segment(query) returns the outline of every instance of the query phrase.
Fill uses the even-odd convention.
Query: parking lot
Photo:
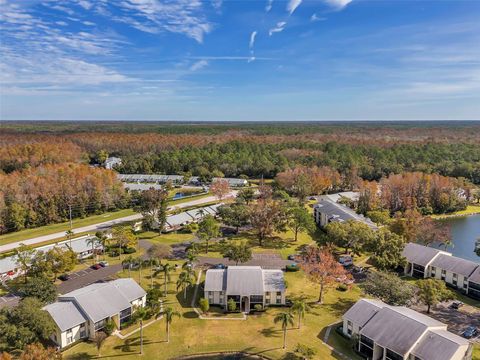
[[[71,274],[69,279],[63,282],[57,286],[58,292],[62,294],[72,291],[93,283],[98,282],[109,280],[113,279],[116,273],[120,271],[122,268],[120,264],[109,266],[95,270],[91,268],[87,268]]]
[[[464,331],[470,326],[476,326],[480,331],[480,309],[466,304],[461,307],[457,310],[450,307],[453,301],[449,301],[440,304],[431,310],[430,316],[448,325],[448,330],[456,334],[461,336]],[[480,334],[470,340],[473,342],[480,343]],[[425,306],[421,306],[419,307],[414,307],[414,310],[425,312]]]
[[[238,265],[249,266],[260,266],[265,269],[284,269],[288,265],[294,263],[294,261],[286,260],[282,259],[280,255],[275,253],[264,253],[260,254],[253,254],[252,259],[244,263]],[[235,262],[224,258],[215,258],[199,256],[196,266],[211,266],[219,264],[222,264],[226,266],[230,266],[235,265]]]

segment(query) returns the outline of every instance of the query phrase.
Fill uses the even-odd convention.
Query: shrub
[[[232,299],[229,299],[227,302],[227,307],[228,311],[233,312],[235,312],[237,310],[237,306],[236,302]]]
[[[294,264],[288,264],[290,265],[286,265],[286,272],[296,272],[300,270],[298,269],[300,269],[298,265]]]
[[[348,286],[345,284],[340,284],[337,288],[338,291],[340,291],[344,292],[348,290]]]
[[[254,307],[255,311],[258,312],[259,312],[263,311],[263,306],[260,304],[255,304]]]
[[[199,305],[201,310],[203,313],[207,313],[209,311],[209,307],[210,307],[208,299],[202,298],[199,301]]]
[[[123,253],[126,254],[131,254],[136,252],[136,249],[131,247],[123,249]]]
[[[105,325],[104,329],[103,329],[105,333],[109,336],[112,334],[116,327],[115,323],[110,319],[108,319],[105,324]]]

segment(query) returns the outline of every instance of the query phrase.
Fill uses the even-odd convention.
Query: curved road
[[[106,229],[118,224],[131,221],[142,219],[142,214],[136,214],[121,218],[73,229],[75,233],[94,232]],[[19,246],[20,244],[33,245],[61,238],[65,236],[65,231],[59,232],[37,237],[23,240],[18,242],[2,245],[0,247],[0,253],[12,250]],[[169,210],[173,210],[212,202],[218,199],[214,196],[210,196],[199,199],[193,200],[169,207]],[[234,190],[226,197],[235,197],[238,192]]]

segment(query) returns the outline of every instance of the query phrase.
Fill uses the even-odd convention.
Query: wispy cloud
[[[257,33],[257,31],[253,31],[250,36],[249,46],[250,50],[253,50],[254,46]]]
[[[270,11],[272,8],[273,4],[273,0],[267,0],[267,5],[266,3],[265,10],[266,12],[270,12]]]
[[[302,0],[289,0],[289,2],[287,4],[287,11],[288,11],[290,15],[299,7],[302,2]]]
[[[277,33],[281,32],[285,29],[285,25],[288,24],[284,21],[280,21],[282,22],[278,22],[275,27],[271,28],[269,31],[269,36],[271,36],[275,33]]]
[[[199,60],[190,66],[190,70],[192,71],[196,71],[200,70],[204,68],[209,64],[207,60]]]
[[[342,9],[352,2],[354,0],[324,0],[326,3],[337,10],[341,10]]]
[[[327,19],[324,17],[320,17],[316,15],[318,14],[314,13],[310,18],[310,21],[313,22],[322,21]]]

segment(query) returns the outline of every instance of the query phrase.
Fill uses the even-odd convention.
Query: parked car
[[[353,260],[351,256],[349,255],[341,255],[339,258],[339,263],[345,267],[352,266],[353,264]]]
[[[212,268],[217,269],[224,269],[227,267],[223,264],[217,264]]]
[[[458,310],[458,309],[464,305],[464,303],[460,301],[454,301],[449,307],[452,309]]]
[[[70,279],[70,275],[68,274],[63,274],[58,277],[61,281],[66,281]]]
[[[109,263],[106,261],[100,261],[99,264],[101,267],[105,267],[109,266]]]
[[[462,334],[463,337],[469,339],[474,337],[478,335],[478,330],[477,328],[473,326],[469,326]]]
[[[97,264],[92,265],[91,267],[92,269],[97,270],[103,267],[101,265],[97,263]]]
[[[292,261],[295,260],[297,259],[295,258],[299,255],[297,254],[292,254],[288,256],[287,259]]]

